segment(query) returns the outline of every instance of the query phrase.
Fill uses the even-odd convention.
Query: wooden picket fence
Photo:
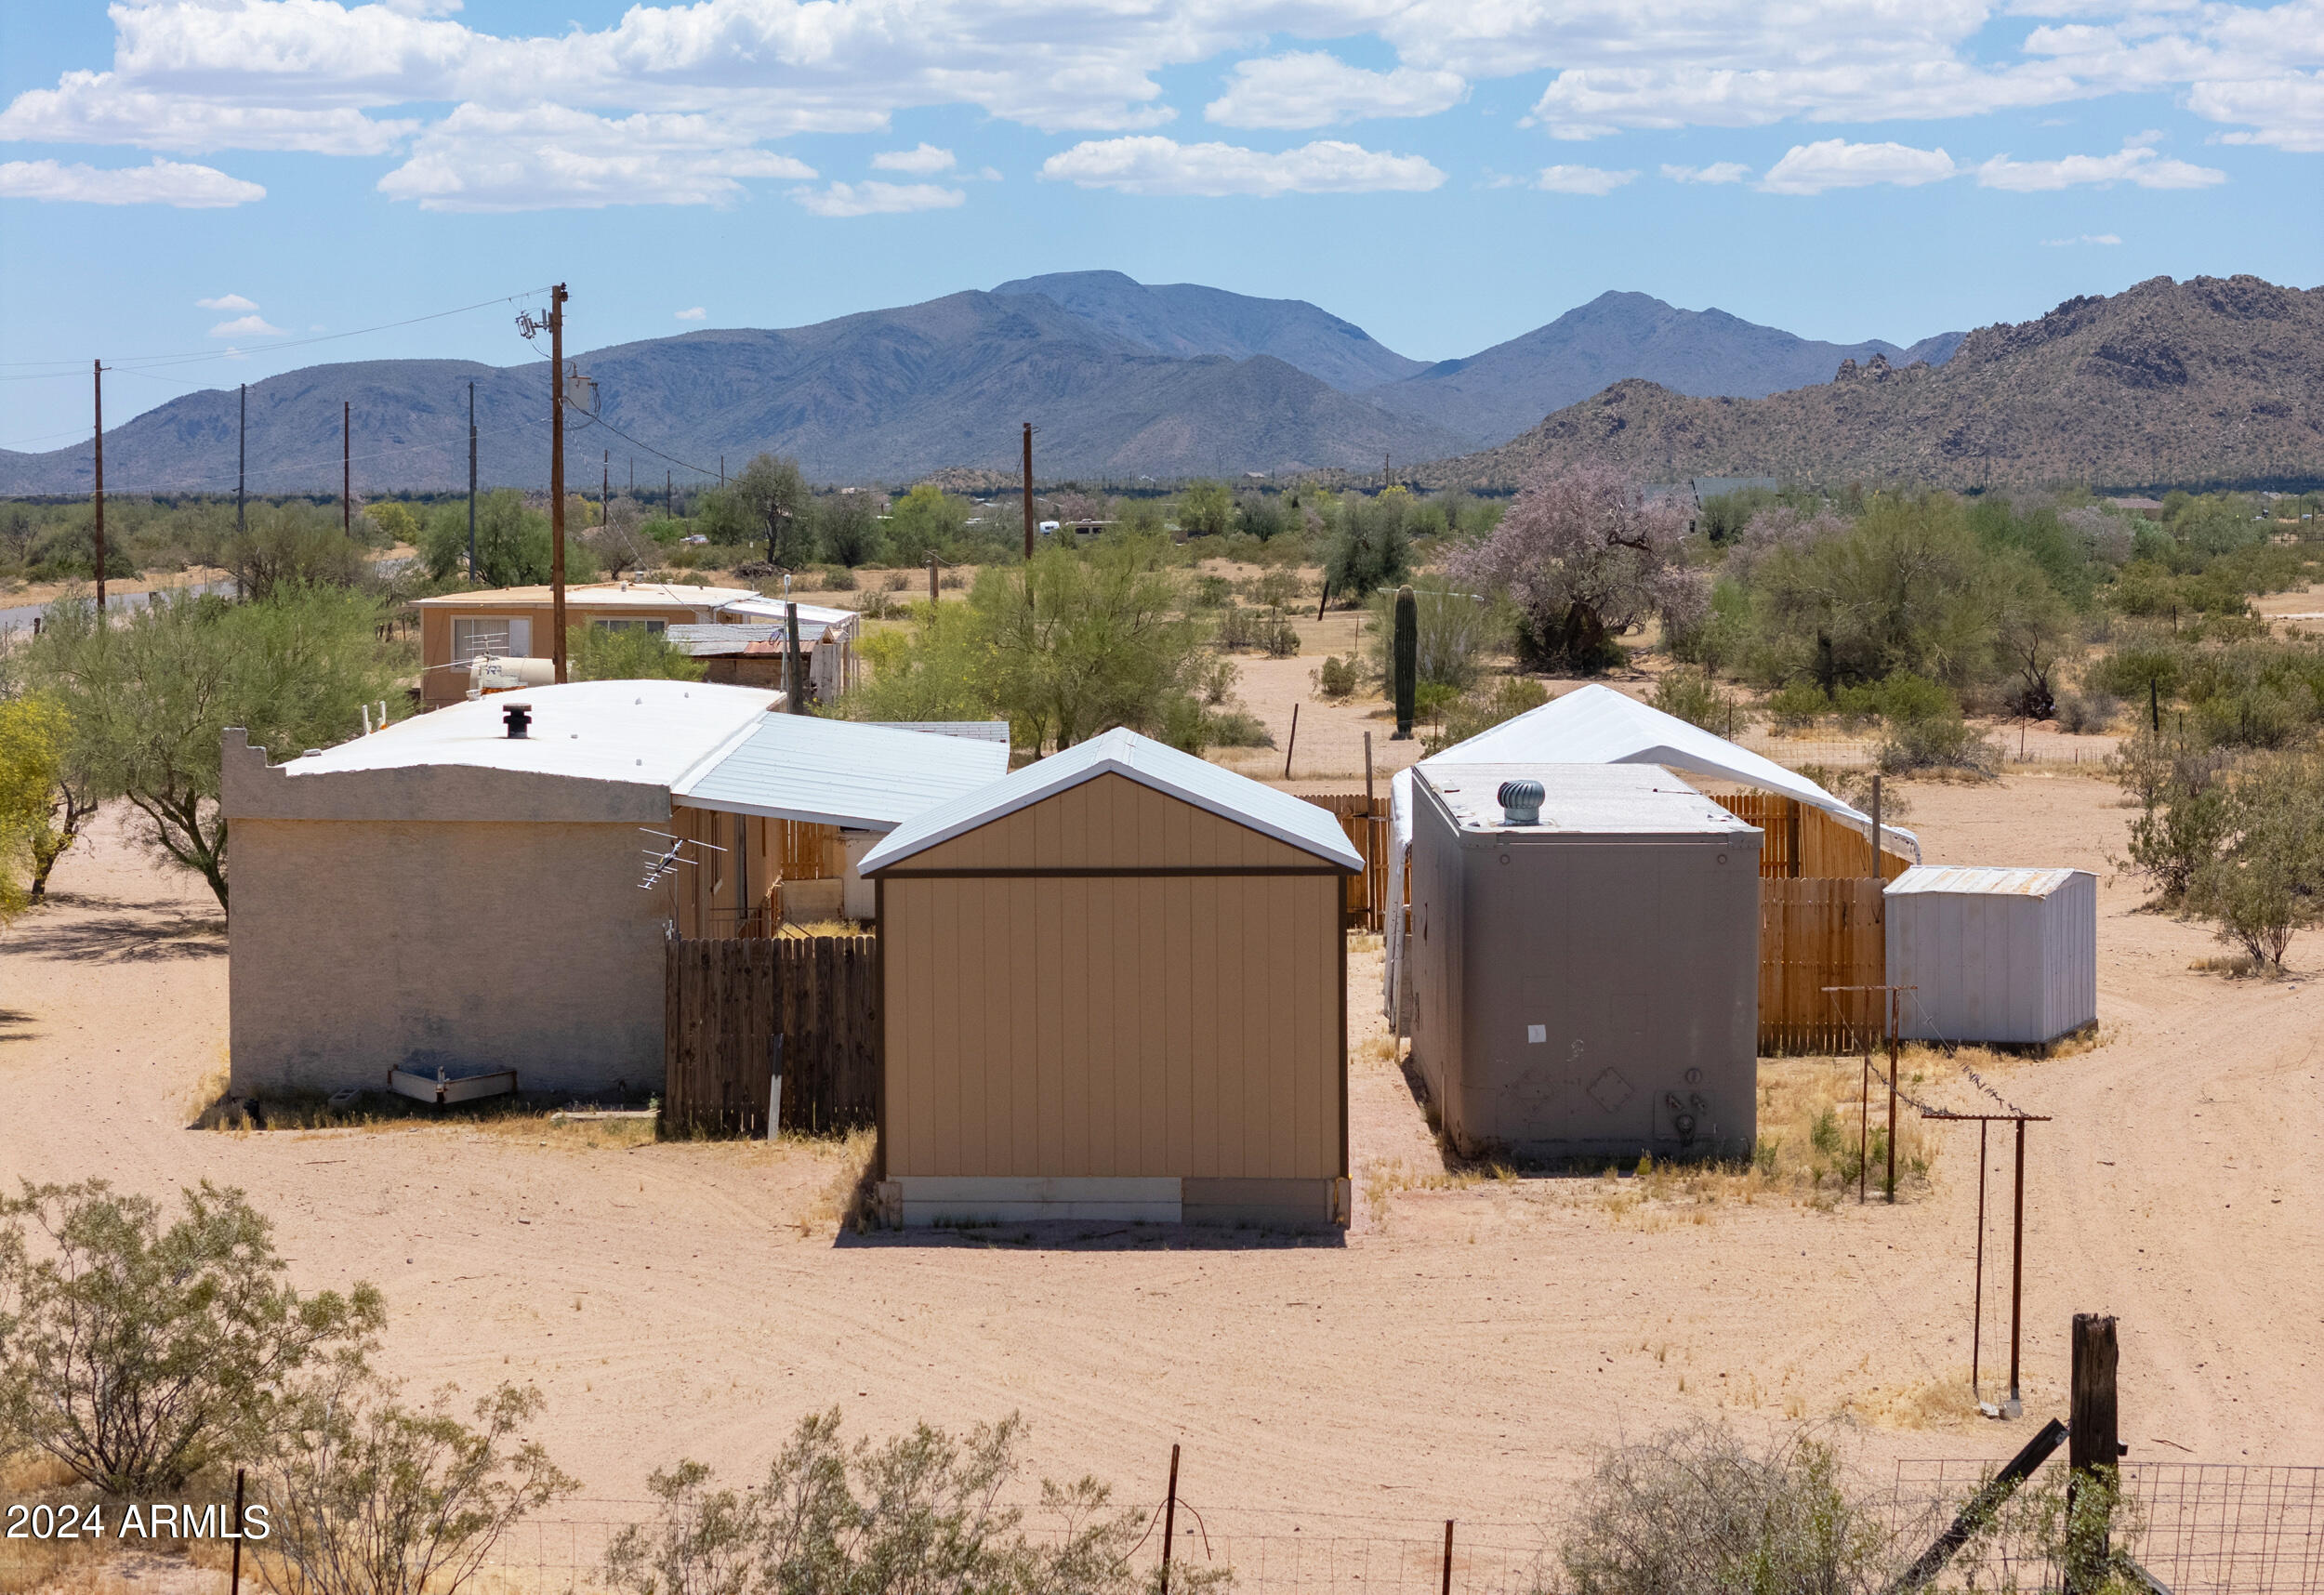
[[[1871,848],[1866,834],[1826,811],[1780,794],[1751,792],[1713,796],[1713,800],[1763,832],[1760,869],[1763,878],[1829,878],[1870,876]],[[1912,863],[1892,836],[1881,860],[1882,879],[1893,880]]]
[[[834,1134],[875,1123],[882,1061],[879,942],[876,935],[691,940],[671,936],[666,946],[666,1075],[661,1121],[665,1133],[765,1137],[776,1037],[782,1037],[783,1088],[780,1130],[796,1133]]]
[[[1856,1051],[1881,1034],[1881,1008],[1874,993],[1826,991],[1825,987],[1879,985],[1885,980],[1884,899],[1882,884],[1867,877],[1761,879],[1761,956],[1759,1051],[1764,1055]]]
[[[1387,890],[1390,801],[1385,795],[1368,798],[1360,793],[1309,796],[1304,799],[1332,812],[1353,847],[1366,861],[1364,871],[1347,877],[1343,896],[1343,926],[1347,929],[1379,931],[1383,929]]]

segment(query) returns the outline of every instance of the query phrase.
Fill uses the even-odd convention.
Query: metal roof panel
[[[673,799],[698,808],[886,832],[932,808],[992,784],[1007,771],[1008,741],[930,733],[811,716],[770,714],[729,748],[672,785]]]

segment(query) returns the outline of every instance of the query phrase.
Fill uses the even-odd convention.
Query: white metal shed
[[[1901,1035],[1927,1041],[2040,1045],[2080,1030],[2096,1021],[2095,876],[2079,869],[1946,866],[1915,866],[1893,880],[1884,893],[1888,981],[1918,988],[1902,998]]]

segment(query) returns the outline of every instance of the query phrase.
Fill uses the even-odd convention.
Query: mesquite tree
[[[1658,613],[1679,620],[1701,607],[1704,583],[1681,561],[1685,521],[1677,504],[1666,498],[1649,498],[1639,481],[1603,461],[1586,461],[1574,466],[1544,468],[1531,477],[1488,538],[1453,552],[1446,564],[1454,581],[1507,590],[1520,613],[1520,658],[1532,666],[1597,670],[1618,658],[1614,639]]]

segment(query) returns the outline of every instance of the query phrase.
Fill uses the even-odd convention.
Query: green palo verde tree
[[[87,600],[61,600],[48,608],[42,635],[27,652],[27,679],[60,705],[94,796],[125,798],[138,815],[137,837],[169,863],[203,876],[223,909],[228,902],[228,824],[220,808],[222,732],[239,726],[280,758],[342,742],[360,727],[360,705],[401,696],[392,665],[376,636],[380,606],[363,595],[338,588],[285,587],[260,602],[231,603],[214,596],[160,600],[108,625]]]
[[[74,1185],[23,1185],[17,1196],[0,1200],[0,1455],[18,1445],[39,1450],[96,1488],[140,1498],[178,1488],[206,1467],[261,1454],[273,1443],[308,1364],[360,1356],[385,1319],[381,1298],[372,1285],[305,1297],[284,1283],[269,1224],[237,1191],[204,1184],[181,1192],[180,1215],[165,1228],[158,1205],[93,1180]]]

